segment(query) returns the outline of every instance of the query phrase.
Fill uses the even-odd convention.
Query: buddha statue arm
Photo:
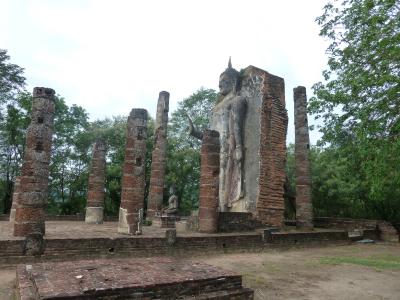
[[[191,119],[187,113],[186,116],[188,118],[189,124],[189,134],[194,137],[200,140],[204,139],[203,138],[203,133],[201,131],[194,127],[193,123]]]
[[[235,157],[237,161],[241,161],[243,157],[243,131],[244,121],[247,109],[247,102],[245,98],[239,96],[234,103],[233,107],[234,127],[234,135],[236,143],[236,146]]]

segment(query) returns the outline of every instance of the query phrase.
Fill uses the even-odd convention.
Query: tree
[[[167,169],[166,174],[166,182],[167,186],[174,185],[177,189],[177,193],[180,203],[180,211],[187,212],[198,207],[199,184],[200,176],[200,150],[201,142],[188,135],[188,123],[187,114],[191,117],[195,126],[201,131],[209,127],[209,119],[212,109],[216,102],[217,94],[214,90],[210,89],[201,88],[187,98],[178,103],[178,108],[172,115],[168,131]]]
[[[18,65],[12,64],[8,62],[10,58],[8,55],[6,50],[0,48],[0,106],[7,102],[15,98],[16,95],[24,88],[25,84],[25,79],[23,76],[23,68],[19,67]]]
[[[88,116],[86,112],[82,107],[74,105],[70,107],[66,104],[63,98],[55,96],[55,112],[53,141],[50,165],[50,194],[48,212],[53,213],[70,214],[79,212],[83,212],[86,202],[86,197],[88,174],[88,168],[90,161],[90,154],[89,152],[92,141],[88,131],[89,127]]]
[[[13,182],[15,175],[15,163],[19,164],[22,149],[19,146],[20,130],[23,125],[20,117],[21,109],[24,105],[22,97],[16,97],[23,89],[25,85],[25,79],[23,76],[23,69],[17,65],[13,64],[9,62],[9,57],[6,50],[0,49],[0,167],[0,211],[6,213],[10,210]]]
[[[323,71],[324,81],[313,85],[315,96],[309,103],[309,110],[318,118],[322,118],[323,125],[319,128],[323,135],[320,145],[325,145],[334,155],[329,157],[342,169],[337,175],[342,183],[349,178],[348,174],[359,179],[351,189],[356,192],[358,184],[364,192],[353,194],[363,198],[356,199],[362,204],[363,214],[390,220],[399,219],[400,197],[400,172],[398,168],[400,161],[400,32],[400,3],[394,0],[345,0],[340,4],[336,1],[325,6],[323,15],[316,19],[321,28],[320,35],[330,40],[330,44],[327,50],[328,58],[328,70]],[[339,155],[335,160],[335,155]]]
[[[327,50],[329,58],[328,65],[329,69],[323,72],[325,83],[316,83],[313,88],[316,95],[310,102],[310,109],[317,117],[323,117],[325,125],[322,129],[325,141],[332,143],[339,141],[347,136],[363,139],[395,139],[399,137],[400,131],[400,5],[398,1],[392,0],[344,0],[341,5],[327,4],[323,15],[316,20],[321,27],[320,35],[332,41]]]

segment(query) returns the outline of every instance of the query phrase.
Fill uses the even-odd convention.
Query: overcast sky
[[[253,65],[285,79],[287,108],[289,116],[288,142],[294,142],[293,109],[293,88],[299,85],[306,85],[308,96],[312,96],[311,89],[312,84],[321,80],[321,73],[327,62],[325,51],[327,44],[318,34],[320,29],[314,20],[319,16],[326,1],[322,0],[298,1],[294,0],[228,1],[183,1],[163,0],[157,1],[43,0],[0,0],[0,48],[8,50],[12,62],[24,67],[29,91],[36,86],[50,87],[66,99],[67,105],[76,104],[86,108],[91,120],[118,115],[127,115],[132,108],[146,108],[154,118],[159,90],[170,91],[170,113],[176,108],[177,102],[187,97],[201,87],[218,89],[218,79],[221,72],[225,70],[230,55],[234,66],[237,70]],[[319,135],[315,131],[311,135],[311,142],[315,143]]]

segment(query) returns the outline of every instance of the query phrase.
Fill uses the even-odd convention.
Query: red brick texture
[[[157,107],[154,147],[152,155],[152,161],[150,183],[149,195],[147,209],[147,218],[153,218],[156,212],[160,212],[162,208],[165,176],[166,162],[167,138],[167,129],[169,106],[169,93],[165,91],[160,92]]]
[[[217,232],[218,226],[218,207],[219,181],[220,159],[220,149],[219,132],[212,130],[204,130],[201,150],[201,168],[199,204],[199,232],[212,233]]]
[[[16,208],[16,213],[14,227],[14,236],[21,236],[25,237],[34,236],[41,239],[45,233],[45,216],[44,209],[47,203],[48,189],[49,164],[51,152],[51,148],[55,107],[54,100],[54,90],[48,88],[36,87],[33,91],[33,96],[31,118],[31,122],[27,130],[26,137],[26,148],[21,169],[20,186]]]
[[[244,288],[242,284],[242,277],[235,273],[202,263],[162,257],[154,257],[150,258],[140,258],[105,260],[88,260],[73,262],[44,263],[27,266],[22,264],[17,267],[17,285],[21,299],[147,299],[243,299],[254,299],[254,294],[252,290]]]
[[[145,177],[145,160],[146,150],[147,128],[147,111],[144,109],[132,109],[128,118],[126,136],[125,161],[124,159],[123,169],[121,195],[120,215],[119,231],[123,232],[124,230],[120,225],[126,221],[127,228],[126,233],[134,233],[137,228],[137,224],[139,216],[138,211],[144,207]],[[121,215],[121,211],[125,211],[125,215]],[[126,217],[125,221],[120,218]]]
[[[102,140],[98,139],[93,146],[91,167],[89,177],[87,207],[103,207],[104,203],[104,198],[105,194],[104,190],[105,186],[105,178],[106,156],[106,146]]]
[[[295,154],[296,176],[296,223],[298,228],[313,228],[313,211],[311,195],[311,177],[309,153],[310,146],[307,113],[307,105],[306,88],[301,86],[300,86],[293,89],[294,95],[295,139]]]
[[[286,152],[286,139],[288,119],[287,112],[285,106],[284,83],[283,79],[256,68],[253,68],[253,72],[264,79],[261,92],[263,96],[261,108],[260,131],[260,162],[259,193],[256,208],[256,214],[258,219],[265,225],[281,227],[283,225],[284,203],[284,190],[285,174]]]

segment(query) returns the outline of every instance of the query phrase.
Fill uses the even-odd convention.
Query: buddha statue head
[[[231,58],[229,58],[228,67],[220,76],[219,83],[220,95],[225,96],[231,92],[233,91],[236,92],[239,90],[240,84],[240,73],[232,67],[231,60]]]

